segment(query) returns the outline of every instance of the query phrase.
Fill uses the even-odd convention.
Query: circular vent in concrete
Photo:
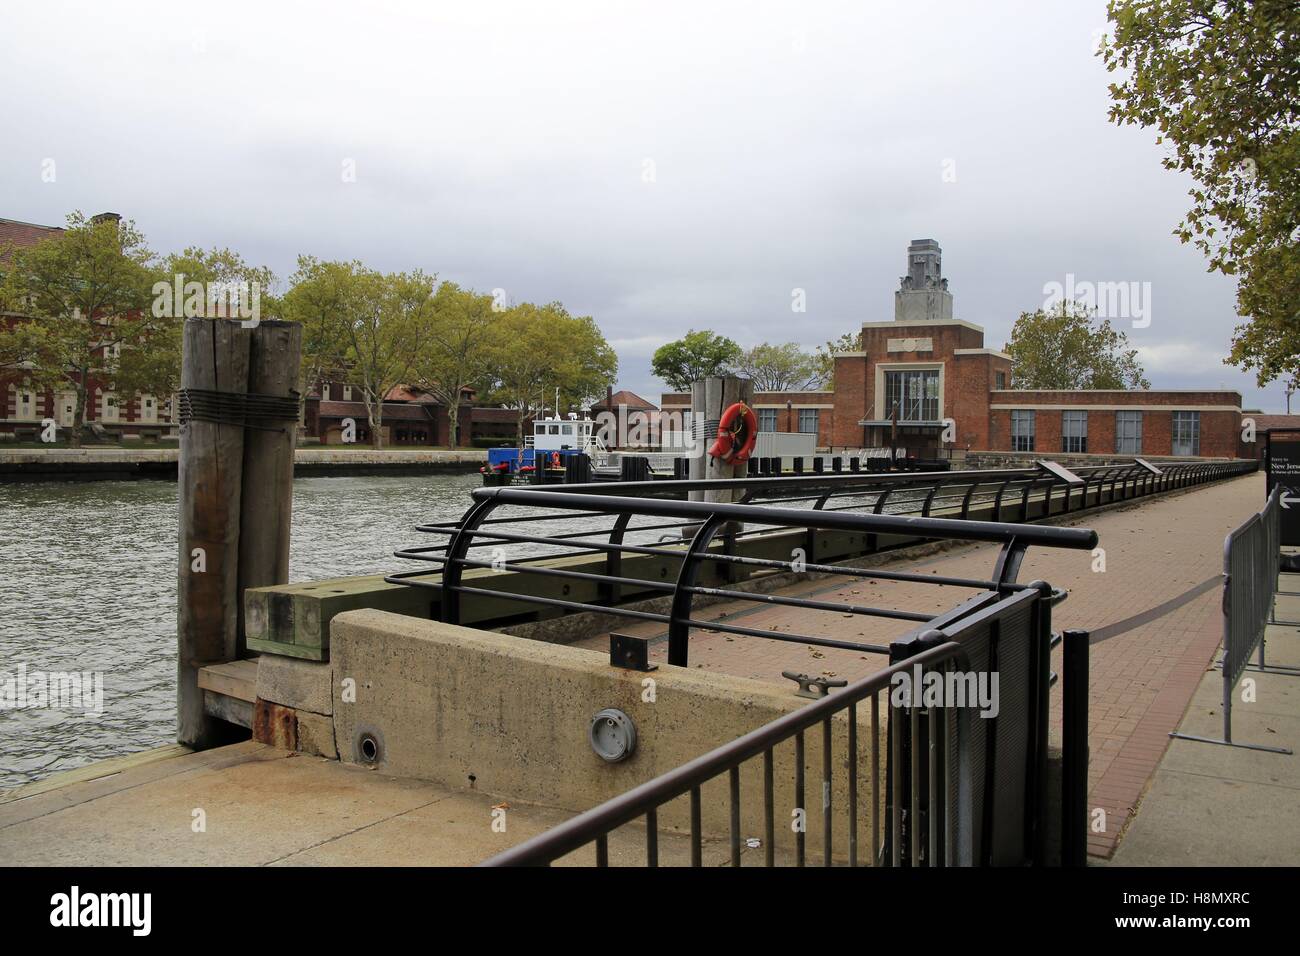
[[[589,727],[589,738],[592,748],[606,762],[618,762],[625,759],[634,752],[636,744],[636,731],[634,722],[623,711],[613,708],[606,708],[594,716]]]

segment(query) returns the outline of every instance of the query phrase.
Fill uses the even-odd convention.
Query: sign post
[[[1281,486],[1280,544],[1284,546],[1300,546],[1300,429],[1270,429],[1265,432],[1266,495],[1270,494],[1275,486]]]

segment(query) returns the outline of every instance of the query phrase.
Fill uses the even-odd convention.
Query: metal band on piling
[[[296,422],[299,417],[299,396],[295,393],[289,396],[264,395],[182,387],[179,391],[179,420],[182,425],[195,421],[237,426],[261,430],[278,431],[283,429],[262,423],[279,422]]]

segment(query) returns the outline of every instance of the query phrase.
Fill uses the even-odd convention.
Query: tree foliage
[[[212,296],[223,290],[242,289],[242,299],[255,310],[258,319],[271,319],[278,315],[279,303],[274,295],[275,275],[269,268],[250,265],[239,253],[226,248],[205,249],[189,247],[178,253],[170,253],[157,264],[151,309],[155,321],[150,332],[148,348],[132,348],[122,351],[118,365],[116,387],[127,393],[148,393],[164,396],[174,393],[180,386],[184,303],[176,298],[174,290],[196,283],[204,288],[203,316],[225,316],[228,300],[215,301]]]
[[[847,352],[859,351],[861,347],[861,331],[854,333],[845,333],[838,338],[827,342],[817,348],[815,355],[820,383],[822,388],[828,390],[834,390],[834,368],[836,355]]]
[[[1013,327],[1011,340],[1004,349],[1014,362],[1013,387],[1027,389],[1116,389],[1149,388],[1150,384],[1137,360],[1137,351],[1130,348],[1126,334],[1113,329],[1108,319],[1095,326],[1093,312],[1080,304],[1063,301],[1053,309],[1021,314]]]
[[[297,260],[297,267],[290,279],[290,287],[280,302],[280,311],[286,319],[300,323],[303,329],[302,359],[299,377],[299,394],[305,398],[316,384],[330,375],[343,374],[346,345],[340,318],[349,307],[348,298],[352,293],[356,263],[321,261],[310,255],[300,255]]]
[[[558,412],[571,407],[585,405],[603,395],[606,387],[613,384],[617,371],[617,357],[590,316],[574,317],[557,301],[542,306],[526,303],[514,306],[498,316],[486,359],[494,399],[517,413],[517,432],[520,442],[523,437],[523,424],[530,414],[547,406],[558,388],[560,393]]]
[[[729,374],[741,357],[742,351],[735,341],[706,330],[690,330],[683,338],[668,343],[657,349],[652,358],[652,371],[674,391],[688,391],[693,382],[708,377]]]
[[[822,381],[822,365],[816,356],[805,353],[795,342],[776,345],[762,343],[742,352],[735,364],[735,372],[751,380],[755,391],[800,391],[818,388]]]
[[[1174,232],[1184,243],[1191,242],[1208,257],[1210,270],[1238,277],[1237,312],[1250,321],[1236,329],[1228,362],[1255,371],[1261,385],[1284,375],[1294,383],[1300,375],[1300,147],[1300,5],[1292,0],[1112,0],[1107,7],[1114,29],[1099,51],[1108,70],[1123,73],[1124,79],[1110,85],[1112,122],[1154,127],[1172,149],[1162,164],[1193,177],[1192,207]]]
[[[359,263],[352,263],[350,282],[345,283],[340,337],[343,348],[343,359],[350,372],[350,379],[359,385],[369,421],[372,444],[377,449],[383,447],[383,404],[390,390],[412,380],[414,369],[430,338],[433,308],[432,301],[436,278],[419,271],[385,274],[364,267]]]
[[[491,337],[495,328],[492,296],[478,294],[450,282],[443,282],[435,293],[428,344],[417,360],[415,368],[415,383],[445,405],[448,411],[450,443],[456,445],[459,427],[459,412],[465,388],[483,388],[490,378]]]

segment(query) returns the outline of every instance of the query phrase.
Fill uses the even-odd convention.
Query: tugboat
[[[591,457],[606,450],[595,432],[596,422],[585,416],[580,419],[576,413],[570,413],[568,417],[540,418],[533,421],[533,433],[525,438],[524,448],[488,448],[488,465],[481,470],[484,485],[497,485],[563,482],[568,459],[577,456]]]

